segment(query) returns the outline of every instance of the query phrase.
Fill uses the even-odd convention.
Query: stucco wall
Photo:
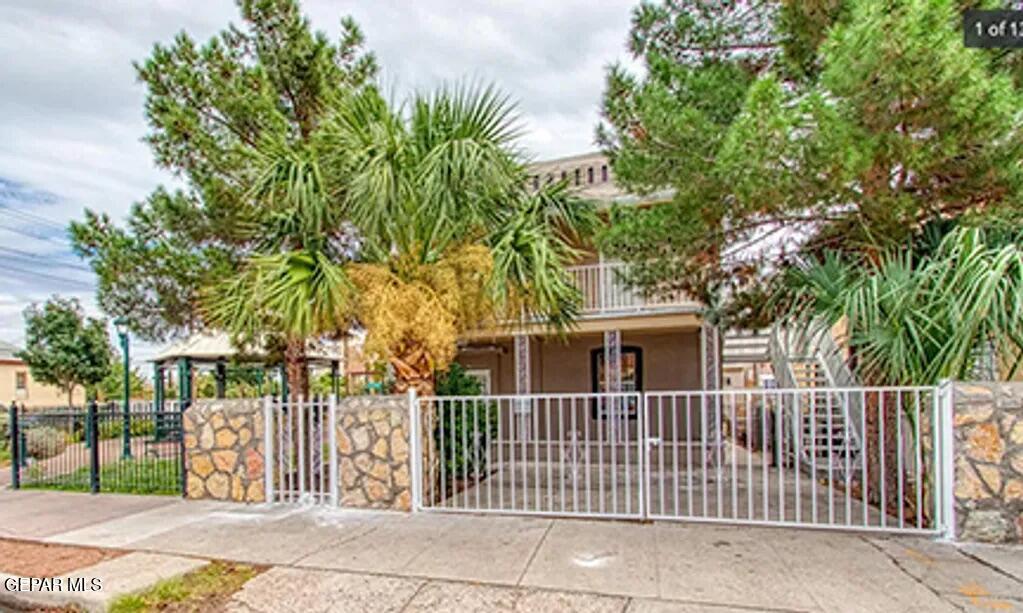
[[[700,365],[699,332],[694,330],[661,332],[622,331],[622,345],[640,347],[643,355],[643,391],[700,389]],[[532,392],[567,393],[581,393],[592,392],[591,350],[603,347],[603,337],[599,334],[576,334],[564,340],[553,337],[532,337],[530,347]],[[491,370],[492,393],[507,394],[515,393],[513,342],[503,339],[498,341],[473,343],[460,352],[456,360],[466,368]]]
[[[63,406],[67,406],[67,395],[56,387],[42,384],[35,381],[32,377],[27,365],[18,361],[0,361],[0,402],[4,407],[8,407],[12,401],[31,409]],[[80,386],[73,393],[73,403],[79,407],[85,406],[85,390]],[[17,390],[16,383],[18,373],[25,373],[27,380],[27,387],[23,390]]]
[[[955,388],[955,480],[954,487],[957,539],[990,542],[1023,542],[1023,383],[956,383]]]

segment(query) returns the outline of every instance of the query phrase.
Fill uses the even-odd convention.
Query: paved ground
[[[921,539],[876,537],[818,531],[714,526],[673,523],[642,523],[430,514],[409,515],[276,506],[245,506],[159,498],[31,492],[0,492],[0,535],[199,557],[212,557],[272,565],[273,569],[250,582],[231,604],[238,611],[427,610],[727,611],[731,610],[888,611],[1023,610],[1023,548],[958,547]]]

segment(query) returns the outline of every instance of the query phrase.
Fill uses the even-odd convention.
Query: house
[[[12,401],[28,408],[67,406],[67,394],[55,386],[38,383],[34,380],[26,363],[15,355],[20,349],[12,344],[0,341],[0,401],[7,407]],[[84,388],[78,387],[73,394],[73,403],[79,407],[84,403],[85,395]]]
[[[715,352],[716,342],[707,342],[714,330],[703,325],[700,303],[681,293],[647,298],[620,279],[625,265],[591,251],[567,270],[582,295],[582,314],[574,329],[563,338],[536,324],[509,324],[494,330],[474,333],[462,339],[456,361],[481,382],[485,393],[500,394],[679,390],[721,387]],[[608,159],[598,152],[537,163],[532,167],[530,180],[534,189],[552,181],[567,180],[580,196],[593,200],[605,211],[614,203],[631,206],[652,206],[671,197],[667,192],[642,198],[622,191],[616,184]]]

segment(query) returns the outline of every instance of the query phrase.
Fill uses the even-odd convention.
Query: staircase
[[[768,348],[778,387],[800,391],[786,396],[786,415],[798,417],[798,426],[790,416],[786,434],[789,444],[789,458],[795,460],[792,450],[798,450],[800,466],[807,474],[816,471],[815,479],[826,477],[830,471],[833,476],[844,478],[846,466],[853,470],[857,465],[862,449],[860,428],[862,409],[862,397],[858,394],[845,392],[842,388],[856,387],[855,380],[827,326],[817,325],[805,331],[774,327]]]

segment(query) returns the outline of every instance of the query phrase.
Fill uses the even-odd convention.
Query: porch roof
[[[212,362],[232,360],[251,363],[266,363],[266,353],[258,349],[244,348],[240,350],[233,345],[228,334],[221,332],[215,333],[198,333],[162,349],[151,361],[158,363],[169,362],[184,358],[199,362]],[[332,340],[322,340],[307,342],[307,363],[329,363],[335,361],[344,362],[344,351],[340,342]]]

